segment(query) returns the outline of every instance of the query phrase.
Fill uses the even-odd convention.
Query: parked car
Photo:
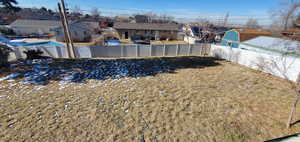
[[[138,44],[149,45],[151,44],[150,40],[134,40],[134,42],[133,40],[134,44]]]

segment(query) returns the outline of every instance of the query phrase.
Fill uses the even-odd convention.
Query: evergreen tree
[[[6,10],[16,12],[20,10],[20,8],[16,6],[18,3],[16,0],[0,0],[0,6],[5,8]]]

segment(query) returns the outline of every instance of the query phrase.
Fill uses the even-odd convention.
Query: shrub
[[[31,50],[25,51],[23,52],[27,55],[27,59],[30,60],[37,59],[41,59],[45,57],[42,56],[43,52],[42,51],[38,49],[39,50]]]
[[[0,66],[4,66],[8,65],[8,59],[9,55],[12,50],[8,47],[6,45],[0,44]]]
[[[12,29],[0,27],[0,33],[4,34],[5,35],[16,35],[16,34]]]
[[[220,59],[227,59],[228,56],[224,50],[220,49],[216,49],[214,50],[213,50],[212,54],[215,58]]]

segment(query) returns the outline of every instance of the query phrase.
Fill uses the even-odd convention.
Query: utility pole
[[[58,7],[60,15],[60,18],[62,23],[62,27],[64,31],[64,38],[67,48],[68,57],[70,58],[71,53],[69,43],[69,39],[67,35],[67,33],[66,26],[64,21],[62,9],[60,3],[58,3]]]
[[[71,52],[70,57],[72,58],[76,58],[74,50],[74,45],[71,37],[69,25],[67,18],[66,10],[64,0],[61,0],[62,11],[63,19],[65,24],[65,28],[67,35],[70,45],[70,54]]]
[[[227,26],[229,16],[229,12],[227,12],[226,17],[225,15],[223,26]]]

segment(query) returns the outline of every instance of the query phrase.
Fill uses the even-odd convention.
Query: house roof
[[[261,47],[274,50],[285,52],[296,53],[296,54],[300,54],[300,49],[298,48],[300,44],[300,42],[296,41],[289,40],[285,39],[272,37],[264,36],[260,36],[253,39],[249,40],[243,42],[243,44],[259,47]]]
[[[9,25],[12,27],[24,27],[39,26],[52,27],[56,27],[61,25],[60,21],[50,20],[27,20],[19,19],[15,21],[11,24]]]
[[[239,33],[240,37],[240,42],[241,42],[255,38],[261,36],[271,36],[272,34],[271,32],[263,30],[251,29],[234,29]]]
[[[289,30],[285,30],[281,32],[283,35],[299,35],[300,33],[300,29],[287,29]]]
[[[126,23],[116,22],[113,27],[118,30],[118,29],[135,30],[151,30],[168,31],[179,31],[179,27],[181,27],[177,24],[166,24],[150,23]]]
[[[94,28],[95,30],[98,26],[98,23],[97,22],[93,22],[79,21],[71,21],[69,24],[70,28],[77,27],[75,28],[79,28],[87,31],[94,31]],[[51,30],[55,31],[59,31],[62,30],[62,26],[58,26],[51,29]]]

